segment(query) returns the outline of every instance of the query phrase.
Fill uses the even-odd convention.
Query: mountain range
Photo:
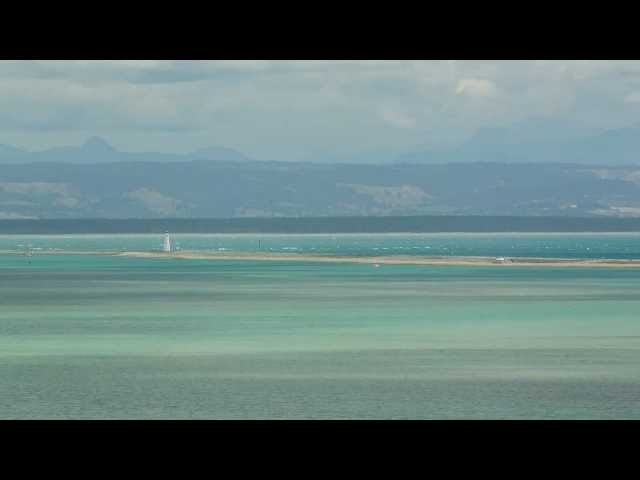
[[[117,162],[175,162],[201,160],[208,161],[236,162],[241,161],[251,161],[245,155],[233,149],[217,146],[199,149],[192,152],[182,154],[149,152],[126,152],[118,150],[112,146],[105,140],[99,137],[91,137],[83,144],[79,146],[71,146],[55,147],[40,151],[29,151],[6,145],[0,145],[0,164],[22,164],[36,162],[52,162],[86,164]]]
[[[0,170],[0,218],[197,218],[418,215],[430,214],[539,216],[544,215],[582,216],[640,216],[640,167],[611,167],[558,164],[455,163],[436,165],[403,164],[389,165],[362,165],[277,162],[227,162],[194,160],[175,162],[128,161],[87,164],[47,162],[1,165]]]
[[[443,150],[419,150],[399,155],[395,160],[402,163],[438,163],[492,161],[515,163],[565,163],[615,165],[627,165],[640,164],[640,127],[631,127],[608,130],[580,136],[554,136],[550,131],[541,139],[520,128],[512,127],[510,128],[485,128],[478,130],[473,137],[459,146]]]
[[[640,166],[635,156],[640,150],[640,129],[632,127],[598,133],[585,137],[535,139],[517,130],[481,130],[464,145],[444,151],[419,151],[379,163],[277,162],[252,159],[235,150],[218,146],[183,154],[121,152],[96,136],[80,146],[60,147],[34,152],[0,144],[0,219],[39,218],[203,218],[422,215],[475,215],[640,217]]]
[[[384,164],[403,163],[431,164],[483,162],[526,163],[569,163],[599,165],[640,165],[640,127],[636,126],[592,132],[584,130],[569,130],[566,125],[530,120],[509,127],[491,128],[481,128],[468,140],[457,146],[437,149],[415,147],[406,151],[393,150],[365,151],[346,154],[318,153],[308,156],[305,160],[316,163]],[[55,147],[40,151],[27,151],[13,146],[0,144],[0,164],[42,162],[87,163],[97,163],[137,161],[172,162],[200,160],[226,162],[246,162],[254,160],[236,150],[222,146],[213,146],[184,153],[127,152],[116,149],[101,137],[92,137],[80,146]]]

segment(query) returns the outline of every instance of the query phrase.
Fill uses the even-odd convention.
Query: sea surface
[[[407,234],[394,233],[380,234],[188,234],[172,235],[172,241],[182,250],[245,252],[270,252],[360,256],[418,255],[433,256],[510,256],[515,257],[640,259],[640,232],[623,233],[510,233],[488,234],[479,233]],[[84,234],[54,235],[0,235],[0,252],[22,252],[29,250],[40,253],[53,252],[108,252],[161,250],[163,237],[159,234]]]
[[[0,419],[158,418],[163,419],[640,419],[640,269],[383,265],[314,262],[198,260],[54,254],[61,251],[107,252],[160,249],[162,235],[60,235],[52,236],[0,236],[0,251],[20,252],[29,248],[35,255],[0,254]],[[175,235],[174,240],[183,250],[232,251],[262,251],[357,255],[470,255],[581,258],[640,258],[640,234],[603,234]]]

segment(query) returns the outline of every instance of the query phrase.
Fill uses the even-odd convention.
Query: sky
[[[315,160],[364,152],[410,152],[417,148],[438,149],[461,144],[482,128],[536,125],[526,130],[531,136],[574,135],[615,128],[640,125],[640,61],[345,61],[126,61],[0,61],[0,143],[32,150],[83,143],[90,136],[100,136],[119,149],[129,151],[187,152],[214,145],[230,147],[259,160]]]

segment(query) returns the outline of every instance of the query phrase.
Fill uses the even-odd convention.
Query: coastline
[[[143,258],[226,261],[232,260],[243,261],[281,261],[304,262],[344,263],[379,265],[453,266],[536,267],[579,267],[628,268],[640,268],[640,259],[584,259],[529,257],[508,257],[468,256],[411,256],[407,255],[387,256],[358,256],[299,253],[263,252],[231,252],[181,251],[168,253],[159,251],[124,251],[120,252],[102,251],[41,250],[32,252],[32,257],[49,255],[62,256],[112,256],[134,258]],[[0,250],[0,255],[25,256],[24,252],[12,250]]]
[[[597,267],[620,268],[640,268],[640,260],[592,259],[577,259],[518,257],[508,257],[502,260],[492,257],[466,256],[370,256],[346,256],[311,254],[280,253],[234,252],[210,252],[184,251],[167,253],[161,252],[132,252],[113,253],[116,256],[139,258],[151,258],[207,260],[231,260],[276,261],[322,262],[333,263],[349,263],[379,265],[413,265],[436,266],[501,266],[505,267],[514,266],[553,267]]]

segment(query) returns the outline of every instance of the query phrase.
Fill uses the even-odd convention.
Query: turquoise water
[[[185,250],[222,251],[251,251],[378,256],[398,255],[493,256],[521,256],[536,257],[640,259],[640,233],[560,234],[519,233],[515,234],[448,234],[325,234],[301,235],[263,234],[189,234],[173,235],[173,241]],[[0,251],[23,251],[29,248],[35,251],[119,251],[160,250],[162,245],[162,235],[0,235]]]
[[[19,249],[24,243],[44,250],[32,257],[0,254],[0,418],[493,418],[640,418],[640,269],[517,267],[483,267],[341,264],[336,263],[225,261],[46,255],[46,248],[74,250],[137,250],[159,248],[161,236],[128,236],[0,237],[0,250]],[[354,235],[274,236],[177,235],[182,248],[248,250],[248,244],[281,251],[321,249],[322,253],[368,254],[378,247],[401,255],[399,247],[418,246],[425,250],[463,247],[473,255],[497,255],[509,246],[537,257],[546,249],[561,257],[582,257],[633,258],[640,242],[640,235]]]

